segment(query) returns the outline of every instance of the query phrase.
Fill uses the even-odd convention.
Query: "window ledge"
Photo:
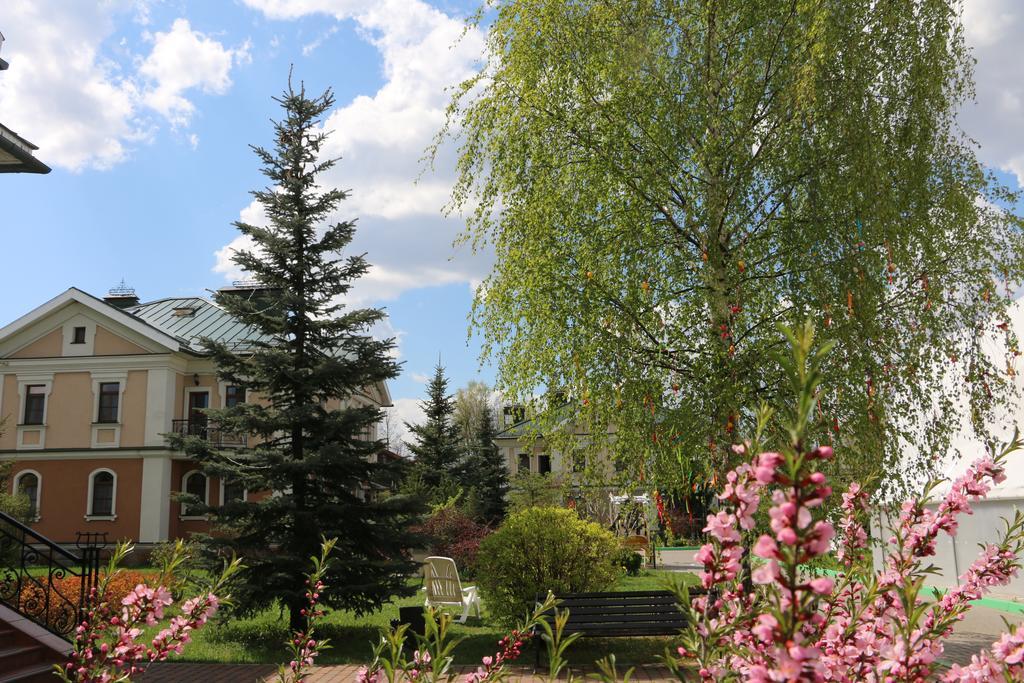
[[[15,426],[22,428],[43,428],[47,426],[45,423],[20,423]]]
[[[93,422],[92,425],[94,427],[113,427],[120,426],[121,422],[117,421],[115,422]]]
[[[85,515],[84,517],[85,521],[116,521],[118,515],[107,515],[103,516],[99,515]]]
[[[179,521],[209,521],[208,516],[193,516],[179,516]]]

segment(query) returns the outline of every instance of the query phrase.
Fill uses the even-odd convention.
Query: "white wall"
[[[925,580],[928,587],[949,588],[959,585],[959,576],[964,574],[980,553],[979,544],[985,545],[997,542],[1004,527],[1003,518],[1011,520],[1017,509],[1024,509],[1024,498],[995,498],[972,502],[973,515],[960,515],[957,533],[952,538],[941,531],[936,543],[936,554],[924,560],[924,565],[933,564],[942,572]],[[1001,597],[1024,598],[1024,576],[1019,575],[1006,586],[995,587],[988,597]],[[883,520],[881,524],[886,530],[878,536],[886,543],[893,534],[887,521]],[[881,570],[881,552],[876,548],[874,552],[874,562],[876,570]],[[879,534],[879,522],[872,523],[874,534]]]

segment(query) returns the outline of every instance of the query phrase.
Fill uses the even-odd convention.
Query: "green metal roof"
[[[190,350],[197,353],[204,353],[201,339],[206,338],[225,343],[237,350],[250,349],[252,340],[271,340],[235,318],[211,301],[197,297],[183,297],[162,299],[123,309],[128,313],[166,333],[177,338]],[[181,314],[187,310],[192,310],[192,314]]]

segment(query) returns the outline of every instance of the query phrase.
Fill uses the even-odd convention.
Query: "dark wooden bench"
[[[556,609],[570,612],[562,635],[580,633],[584,637],[627,637],[676,635],[687,623],[686,614],[680,610],[675,593],[663,590],[646,591],[575,593],[556,595]],[[536,665],[540,663],[540,637],[535,639]],[[543,617],[553,625],[554,612],[549,610]],[[542,603],[547,596],[538,595],[538,603]],[[691,593],[698,592],[691,588]]]

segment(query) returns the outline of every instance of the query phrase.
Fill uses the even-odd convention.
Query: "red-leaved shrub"
[[[22,585],[19,598],[22,609],[33,615],[41,615],[46,610],[48,623],[60,623],[76,610],[80,592],[82,579],[76,575],[53,579],[48,604],[46,596],[48,583],[46,576],[41,576]],[[113,604],[119,604],[137,585],[146,583],[155,579],[156,573],[124,570],[115,575],[108,585],[106,599]]]
[[[428,538],[428,551],[433,555],[449,557],[455,561],[461,575],[467,578],[474,575],[477,556],[481,540],[491,533],[491,529],[477,522],[457,508],[449,507],[440,510],[429,517],[415,530]]]

